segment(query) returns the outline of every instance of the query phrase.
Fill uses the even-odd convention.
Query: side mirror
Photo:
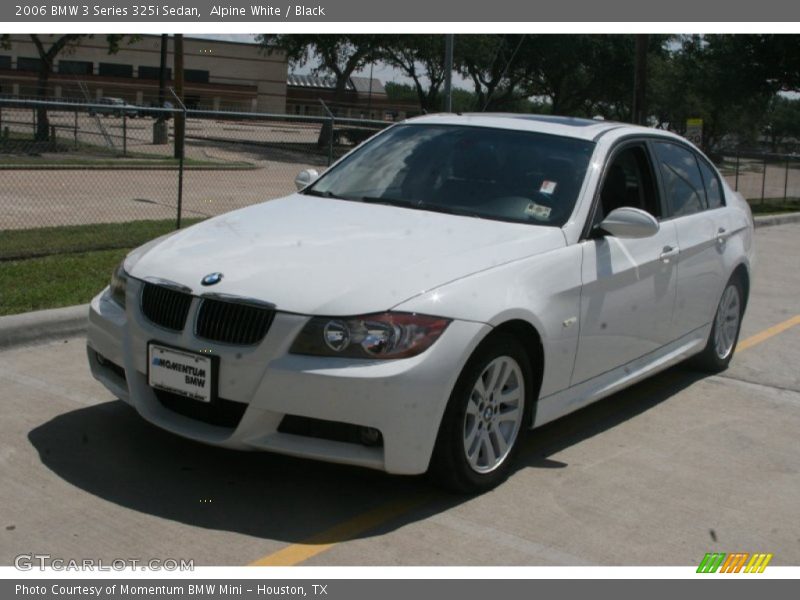
[[[298,174],[295,179],[294,182],[298,191],[303,189],[315,181],[319,176],[318,170],[313,169],[305,169]]]
[[[621,207],[611,211],[599,225],[599,229],[604,231],[613,236],[623,238],[645,238],[656,234],[659,230],[659,223],[652,215],[643,210],[631,207]]]

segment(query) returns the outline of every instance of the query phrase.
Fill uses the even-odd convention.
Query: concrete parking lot
[[[0,353],[3,417],[0,423],[1,506],[0,564],[12,564],[16,554],[36,552],[63,558],[194,559],[196,565],[292,564],[327,565],[696,565],[708,551],[772,552],[774,565],[800,565],[800,269],[800,224],[761,228],[757,232],[758,264],[739,349],[728,372],[709,378],[680,366],[527,435],[519,468],[502,487],[476,498],[454,497],[438,491],[423,478],[392,477],[376,472],[264,454],[243,454],[193,444],[150,426],[90,378],[81,338],[16,348]]]

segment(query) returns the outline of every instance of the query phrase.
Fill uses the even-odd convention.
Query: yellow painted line
[[[293,544],[250,563],[251,566],[289,566],[296,565],[328,550],[339,543],[350,540],[365,532],[375,528],[415,508],[430,499],[432,495],[418,495],[401,501],[386,504],[337,525],[300,543]],[[754,346],[792,327],[800,324],[800,314],[788,320],[773,326],[742,341],[737,346],[737,350],[741,351]]]
[[[290,566],[298,564],[328,550],[338,543],[352,539],[365,532],[375,528],[413,509],[429,500],[433,496],[429,494],[421,494],[399,501],[386,504],[337,525],[300,543],[292,544],[278,551],[263,557],[251,563],[250,566]]]
[[[781,333],[797,325],[800,325],[800,314],[766,329],[740,342],[737,346],[736,350],[741,351],[745,350],[761,343],[772,337]]]

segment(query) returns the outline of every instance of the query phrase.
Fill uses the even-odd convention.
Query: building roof
[[[290,73],[287,77],[287,85],[292,87],[305,88],[327,89],[334,90],[336,82],[335,78],[331,77],[308,74],[302,74]],[[346,85],[346,90],[355,92],[361,96],[386,96],[386,91],[381,81],[375,78],[351,76]]]
[[[359,95],[368,95],[377,96],[379,95],[386,96],[386,91],[381,81],[376,78],[374,78],[351,76],[350,81]]]
[[[287,85],[289,86],[306,88],[335,89],[335,78],[308,74],[302,74],[290,73],[287,77]],[[351,90],[353,89],[352,85],[348,81],[347,89]]]

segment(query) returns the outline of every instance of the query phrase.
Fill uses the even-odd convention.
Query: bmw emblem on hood
[[[219,272],[215,272],[207,275],[200,281],[203,286],[209,286],[214,285],[220,282],[223,278],[223,273]]]

